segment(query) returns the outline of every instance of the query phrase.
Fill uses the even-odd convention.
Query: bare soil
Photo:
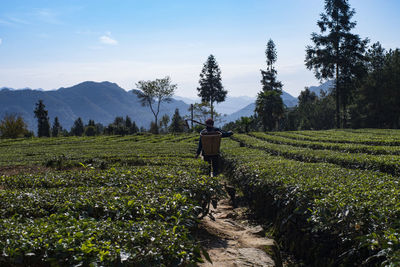
[[[205,267],[216,266],[220,267],[243,266],[265,266],[263,267],[275,266],[279,267],[282,266],[279,249],[275,241],[265,237],[265,233],[262,227],[251,225],[246,219],[245,212],[245,208],[233,208],[228,199],[224,199],[219,202],[216,209],[211,210],[212,217],[208,216],[203,219],[200,226],[200,231],[199,238],[210,257],[213,263],[206,261],[198,266]]]
[[[0,176],[5,175],[5,176],[9,176],[27,173],[32,174],[38,173],[42,173],[46,172],[49,168],[42,166],[30,166],[22,165],[18,165],[16,166],[0,166]]]

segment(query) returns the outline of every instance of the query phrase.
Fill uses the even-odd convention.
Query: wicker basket
[[[220,147],[221,139],[222,134],[219,132],[213,132],[215,133],[201,134],[202,149],[203,151],[203,156],[210,156],[217,155],[219,152]]]

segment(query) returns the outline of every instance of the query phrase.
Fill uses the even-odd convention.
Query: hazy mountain
[[[240,110],[244,108],[250,104],[255,102],[256,97],[243,96],[233,97],[227,96],[226,101],[216,104],[215,107],[216,111],[220,113],[229,115],[235,113]],[[290,107],[297,105],[297,100],[298,99],[283,91],[282,97],[284,104]],[[186,97],[174,96],[175,99],[183,101],[188,104],[199,103],[201,98],[190,98]]]
[[[215,109],[218,113],[225,114],[230,114],[235,112],[239,110],[249,104],[255,101],[255,97],[242,96],[236,97],[227,96],[225,101],[220,103],[216,103],[215,105]],[[200,103],[200,99],[199,97],[195,97],[191,98],[187,97],[174,96],[174,99],[179,100],[181,100],[188,104]]]
[[[286,105],[288,107],[293,107],[297,105],[298,101],[299,100],[295,97],[294,97],[288,93],[284,91],[282,91],[282,95],[281,95],[284,105]]]
[[[149,127],[150,122],[155,118],[148,107],[143,107],[140,103],[137,96],[131,91],[127,92],[116,84],[108,82],[84,82],[77,85],[52,91],[43,91],[27,89],[17,90],[0,90],[0,117],[7,113],[15,113],[21,115],[28,124],[29,129],[36,131],[37,123],[33,113],[35,106],[39,99],[42,99],[49,113],[50,123],[53,123],[54,117],[58,117],[61,124],[64,128],[69,130],[77,118],[81,117],[86,124],[90,118],[107,126],[117,116],[130,116],[133,121],[139,126]],[[176,107],[182,115],[186,114],[189,107],[184,101],[173,100],[169,103],[162,103],[159,119],[164,113],[172,117]]]
[[[313,92],[318,96],[322,95],[321,94],[321,91],[325,91],[323,92],[328,93],[334,88],[335,84],[334,85],[334,80],[329,80],[325,82],[318,86],[310,86],[309,89],[312,93]]]
[[[255,102],[249,104],[243,108],[227,116],[223,119],[223,124],[234,121],[241,118],[242,117],[249,117],[253,115],[254,115],[255,106]]]

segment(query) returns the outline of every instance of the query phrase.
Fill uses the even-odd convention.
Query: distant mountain
[[[223,119],[223,124],[238,120],[239,119],[242,117],[249,117],[253,115],[254,115],[255,106],[255,102],[249,104],[245,107],[227,116]]]
[[[154,118],[149,108],[141,105],[137,96],[133,92],[134,90],[127,92],[116,84],[108,82],[91,82],[87,81],[68,88],[62,88],[52,91],[43,91],[27,89],[17,90],[0,90],[0,118],[7,113],[15,113],[21,115],[28,124],[29,129],[36,131],[37,123],[33,113],[35,106],[39,99],[42,99],[49,113],[50,123],[53,123],[54,117],[58,117],[61,124],[68,131],[79,116],[86,124],[90,118],[107,126],[118,116],[130,116],[133,121],[140,127],[148,128],[150,123]],[[171,118],[176,108],[180,110],[181,115],[186,115],[189,107],[186,103],[174,99],[169,103],[162,103],[159,118],[167,113]]]
[[[215,104],[215,109],[218,113],[225,114],[230,114],[239,110],[249,104],[255,101],[255,98],[253,97],[244,96],[234,97],[228,95],[225,101],[220,103]],[[179,100],[181,100],[188,104],[200,103],[200,98],[198,97],[190,98],[186,97],[174,96],[174,99]]]
[[[230,115],[244,108],[250,104],[255,102],[256,97],[242,96],[237,97],[233,97],[227,96],[226,101],[216,104],[215,108],[218,113]],[[282,98],[286,106],[291,107],[297,105],[297,99],[284,91],[283,90]],[[199,103],[201,99],[197,98],[191,98],[176,96],[174,96],[175,99],[183,101],[188,104]]]
[[[323,92],[328,93],[334,88],[335,84],[334,85],[334,80],[329,80],[325,82],[318,86],[310,86],[309,89],[310,91],[315,93],[317,96],[321,96],[321,91],[325,91]]]
[[[284,105],[286,105],[288,107],[293,107],[297,105],[298,101],[299,100],[288,93],[284,91],[282,91],[282,95],[281,95]]]

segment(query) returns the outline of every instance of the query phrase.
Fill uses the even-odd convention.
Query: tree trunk
[[[337,63],[336,66],[336,128],[341,128],[340,125],[340,107],[339,103],[340,99],[340,94],[339,79],[339,67]]]
[[[214,120],[214,110],[213,103],[214,102],[210,101],[210,107],[211,115],[211,119]]]

